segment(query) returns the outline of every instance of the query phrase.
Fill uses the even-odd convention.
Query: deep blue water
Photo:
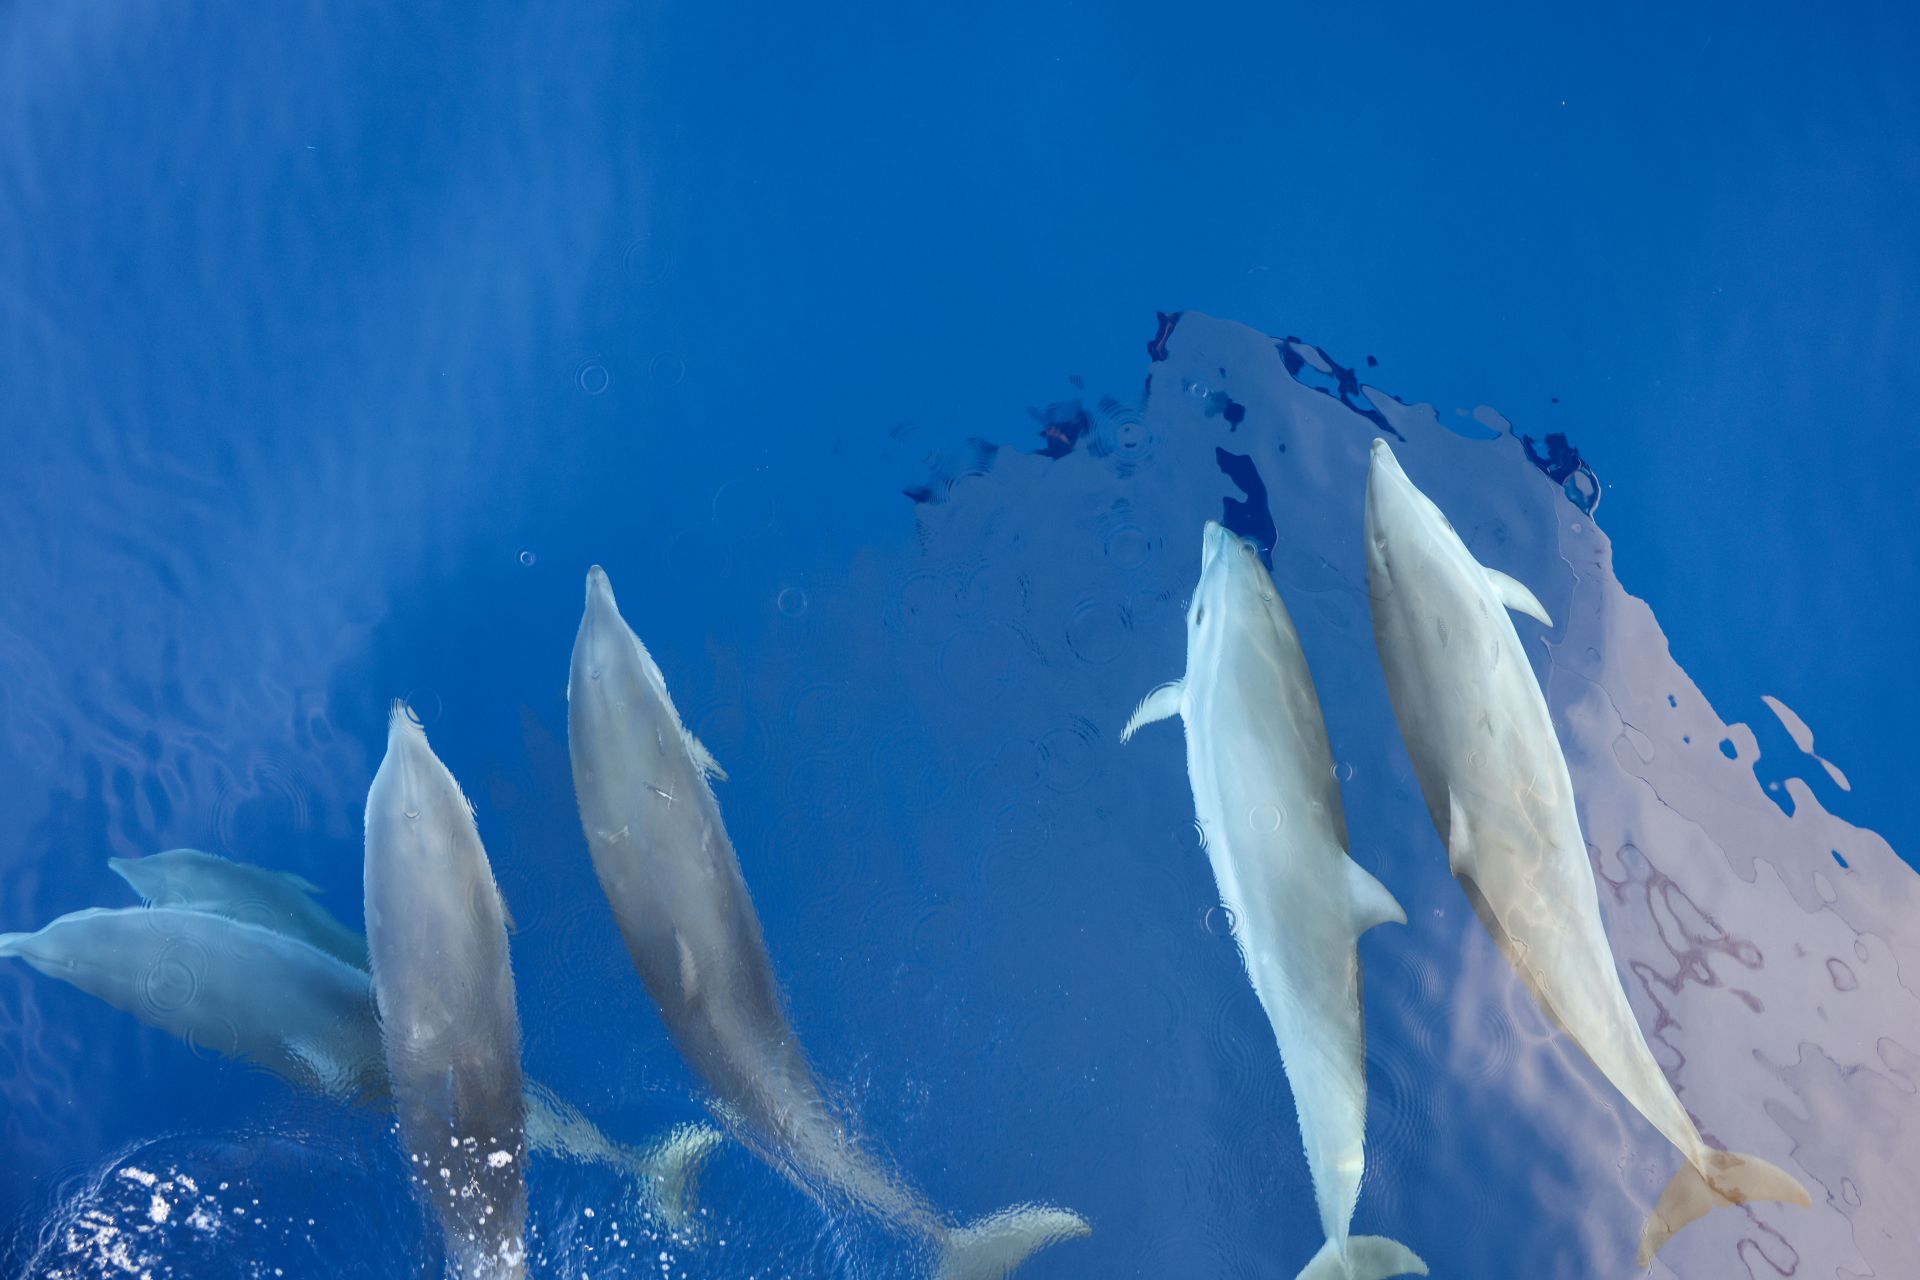
[[[1920,802],[1907,777],[1917,565],[1909,525],[1920,261],[1920,91],[1909,70],[1917,23],[1896,5],[1806,14],[1726,5],[1594,12],[1025,5],[986,11],[477,5],[431,14],[319,5],[271,10],[10,6],[0,18],[0,535],[0,932],[132,898],[105,861],[187,844],[303,875],[358,925],[362,809],[392,698],[405,696],[468,791],[512,914],[527,1067],[626,1142],[704,1112],[623,952],[589,866],[567,775],[564,688],[586,566],[605,563],[691,724],[731,774],[719,794],[802,1038],[861,1126],[938,1205],[966,1217],[1030,1197],[1074,1206],[1095,1232],[1037,1257],[1022,1276],[1292,1276],[1320,1242],[1285,1076],[1225,937],[1172,732],[1116,745],[1134,702],[1177,671],[1202,519],[1220,517],[1267,544],[1320,682],[1358,856],[1394,887],[1412,921],[1362,941],[1374,1100],[1358,1228],[1406,1239],[1444,1276],[1619,1276],[1674,1156],[1539,1016],[1450,881],[1383,699],[1358,556],[1365,444],[1384,429],[1484,558],[1529,581],[1557,618],[1536,658],[1575,775],[1617,958],[1682,1094],[1714,1138],[1797,1169],[1816,1208],[1716,1214],[1663,1253],[1655,1275],[1902,1274],[1920,1255],[1906,1207],[1920,1191],[1916,892]],[[0,1254],[10,1275],[434,1275],[439,1247],[386,1123],[204,1055],[14,961],[0,961]],[[706,1244],[654,1240],[605,1170],[550,1162],[530,1172],[541,1274],[914,1275],[888,1236],[819,1207],[732,1145],[702,1184]],[[1851,790],[1798,750],[1763,694],[1797,711]],[[128,1165],[175,1183],[165,1223]]]

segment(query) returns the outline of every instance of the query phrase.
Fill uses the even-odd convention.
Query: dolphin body
[[[169,907],[91,908],[59,917],[35,933],[0,933],[0,956],[14,956],[200,1049],[253,1063],[299,1088],[343,1101],[380,1102],[389,1092],[367,975],[311,947],[263,927],[201,912]]]
[[[60,917],[36,933],[0,934],[0,956],[17,956],[49,976],[61,979],[195,1047],[253,1063],[297,1088],[340,1102],[389,1107],[392,1099],[368,974],[295,938],[235,918],[207,908],[141,907],[85,910]],[[722,1136],[709,1125],[678,1124],[653,1145],[639,1148],[616,1142],[552,1090],[529,1077],[524,1087],[527,1143],[532,1152],[611,1167],[634,1181],[641,1210],[656,1213],[670,1230],[686,1232],[696,1228],[692,1201],[700,1170]]]
[[[1211,520],[1203,527],[1201,580],[1189,607],[1185,677],[1150,692],[1122,731],[1123,743],[1145,724],[1178,716],[1184,723],[1190,784],[1200,827],[1222,901],[1232,914],[1240,956],[1273,1029],[1294,1096],[1325,1243],[1300,1273],[1301,1280],[1371,1280],[1428,1272],[1425,1263],[1403,1245],[1383,1237],[1348,1235],[1364,1169],[1366,1085],[1358,937],[1378,923],[1406,923],[1405,914],[1386,888],[1350,857],[1344,814],[1321,710],[1295,627],[1254,547]]]
[[[846,1118],[827,1101],[790,1024],[754,907],[708,780],[721,773],[704,747],[684,728],[655,661],[619,613],[607,576],[597,565],[588,572],[585,609],[573,653],[568,693],[570,754],[582,822],[596,871],[633,961],[682,1055],[709,1089],[717,1109],[764,1159],[814,1198],[850,1201],[893,1228],[925,1238],[937,1249],[939,1280],[988,1280],[1006,1275],[1039,1248],[1090,1231],[1083,1219],[1065,1210],[1029,1205],[1007,1209],[965,1227],[950,1227],[920,1194],[852,1137]]]
[[[446,1237],[449,1269],[462,1280],[522,1280],[526,1273],[525,1115],[518,1022],[506,932],[506,911],[478,834],[472,807],[404,705],[396,703],[389,720],[388,749],[369,791],[366,814],[365,905],[373,989],[380,1013],[383,1047],[403,1143],[415,1164],[414,1179],[436,1211]]]
[[[1450,867],[1487,929],[1553,1022],[1566,1031],[1622,1095],[1681,1153],[1687,1162],[1667,1185],[1641,1235],[1638,1258],[1643,1267],[1676,1231],[1717,1207],[1770,1199],[1809,1207],[1809,1193],[1792,1176],[1757,1157],[1708,1147],[1653,1056],[1630,1007],[1611,954],[1567,767],[1546,705],[1508,611],[1515,610],[1552,626],[1546,610],[1522,583],[1477,562],[1438,507],[1411,483],[1384,440],[1373,441],[1364,518],[1373,628],[1388,690],[1433,823],[1448,849]]]
[[[149,906],[181,907],[206,911],[266,927],[287,936],[297,938],[359,969],[369,967],[366,939],[351,931],[314,899],[319,890],[304,878],[184,847],[139,858],[109,858],[109,867],[132,887]]]

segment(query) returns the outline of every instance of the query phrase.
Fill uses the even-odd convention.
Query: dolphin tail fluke
[[[697,1222],[696,1200],[699,1179],[707,1161],[722,1139],[721,1132],[708,1124],[678,1124],[661,1141],[633,1157],[628,1168],[641,1187],[641,1200],[671,1232],[688,1232]]]
[[[1068,1239],[1090,1235],[1091,1227],[1072,1211],[1041,1205],[1021,1205],[998,1211],[968,1225],[948,1231],[941,1241],[940,1257],[933,1280],[1002,1280],[1038,1250]]]
[[[1646,1267],[1660,1248],[1680,1230],[1716,1208],[1740,1205],[1755,1201],[1776,1201],[1810,1208],[1810,1193],[1791,1175],[1757,1156],[1714,1150],[1708,1153],[1705,1172],[1686,1162],[1664,1190],[1642,1233],[1638,1255],[1639,1266]]]
[[[1406,1275],[1428,1275],[1428,1267],[1422,1259],[1405,1246],[1388,1238],[1375,1236],[1353,1236],[1348,1238],[1344,1260],[1332,1239],[1328,1240],[1298,1276],[1296,1280],[1379,1280]]]

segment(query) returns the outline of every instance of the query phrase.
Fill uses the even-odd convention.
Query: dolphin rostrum
[[[1371,1280],[1428,1272],[1425,1263],[1404,1245],[1384,1237],[1348,1235],[1363,1175],[1367,1097],[1358,938],[1375,925],[1407,919],[1387,889],[1349,855],[1347,828],[1323,718],[1296,629],[1255,547],[1211,520],[1204,525],[1200,582],[1188,609],[1185,677],[1151,691],[1123,729],[1123,743],[1145,724],[1178,716],[1184,724],[1192,798],[1221,900],[1231,914],[1240,956],[1274,1032],[1295,1100],[1325,1243],[1300,1273],[1301,1280]]]
[[[316,901],[317,887],[301,877],[183,847],[139,858],[110,857],[108,866],[128,883],[149,906],[178,907],[207,911],[262,926],[305,942],[361,970],[369,965],[365,940],[350,930]]]
[[[1686,1162],[1663,1192],[1642,1233],[1638,1257],[1643,1267],[1674,1233],[1716,1207],[1768,1199],[1809,1206],[1809,1194],[1792,1176],[1755,1156],[1718,1150],[1707,1145],[1646,1043],[1623,989],[1607,939],[1567,766],[1549,712],[1508,609],[1552,625],[1545,609],[1523,583],[1478,563],[1438,507],[1411,483],[1384,439],[1373,441],[1364,518],[1373,628],[1392,704],[1434,825],[1448,849],[1449,864],[1480,919],[1552,1021],[1565,1030],[1622,1095],[1682,1154]]]
[[[582,822],[596,871],[637,969],[680,1051],[744,1141],[810,1195],[856,1204],[892,1228],[925,1238],[938,1250],[941,1280],[984,1280],[1004,1276],[1038,1248],[1089,1231],[1084,1221],[1066,1210],[1030,1205],[1005,1210],[965,1227],[950,1226],[917,1191],[851,1135],[846,1117],[827,1101],[790,1025],[753,903],[708,780],[721,775],[711,756],[684,728],[656,663],[618,611],[607,575],[596,565],[587,576],[585,611],[574,647],[568,692],[570,753]]]
[[[506,913],[468,801],[403,703],[390,714],[387,751],[369,792],[366,815],[365,904],[372,982],[381,1021],[382,1041],[402,1140],[414,1164],[413,1177],[441,1219],[451,1271],[463,1280],[521,1280],[526,1274],[525,1114],[517,1014],[506,932]]]
[[[197,1048],[251,1062],[296,1087],[339,1102],[391,1106],[391,1096],[368,972],[316,951],[306,940],[242,921],[220,900],[212,897],[195,908],[143,907],[85,910],[61,917],[35,933],[0,934],[0,956],[16,955],[51,977],[59,978]],[[610,1139],[573,1105],[530,1077],[524,1086],[527,1140],[531,1152],[608,1167],[633,1181],[640,1210],[655,1214],[670,1231],[692,1233],[698,1226],[693,1203],[699,1173],[722,1136],[708,1124],[677,1124],[657,1141],[639,1148]],[[322,910],[327,933],[338,928],[365,953],[364,941]],[[152,999],[171,982],[185,997]],[[155,858],[115,859],[138,866]]]

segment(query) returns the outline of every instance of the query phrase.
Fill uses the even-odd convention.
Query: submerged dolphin
[[[984,1280],[1005,1275],[1037,1249],[1090,1230],[1080,1217],[1062,1209],[1020,1205],[963,1228],[950,1227],[918,1193],[851,1136],[845,1116],[827,1101],[789,1023],[753,904],[707,779],[718,772],[708,752],[684,729],[656,663],[621,617],[606,575],[597,565],[588,573],[585,610],[574,648],[569,686],[569,741],[577,798],[596,871],[630,953],[679,1050],[746,1141],[811,1195],[849,1200],[893,1227],[924,1237],[940,1251],[937,1274],[945,1280]]]
[[[61,916],[36,932],[0,934],[0,956],[13,956],[203,1050],[252,1063],[298,1087],[342,1101],[380,1102],[389,1092],[367,975],[324,953],[265,928],[206,913],[170,907],[92,908]]]
[[[196,1047],[252,1062],[298,1088],[341,1102],[391,1106],[391,1095],[367,971],[316,951],[306,940],[243,922],[217,898],[195,908],[140,907],[86,910],[61,917],[36,933],[0,934],[0,956],[13,955]],[[692,1203],[699,1172],[722,1136],[708,1124],[680,1124],[648,1147],[629,1146],[607,1137],[579,1110],[533,1079],[524,1088],[528,1148],[533,1152],[610,1167],[634,1181],[641,1211],[655,1213],[669,1230],[688,1232],[697,1226]],[[170,981],[191,996],[153,1003],[146,994],[154,981]],[[365,943],[317,906],[329,927]]]
[[[1478,563],[1437,506],[1411,483],[1384,440],[1374,440],[1366,501],[1365,534],[1373,624],[1387,687],[1433,823],[1448,848],[1450,866],[1484,924],[1544,1009],[1636,1109],[1679,1150],[1687,1162],[1665,1188],[1639,1242],[1642,1267],[1675,1232],[1716,1207],[1769,1199],[1809,1206],[1809,1194],[1792,1176],[1757,1157],[1708,1147],[1651,1053],[1626,997],[1608,943],[1567,765],[1508,609],[1552,625],[1544,608],[1524,584]]]
[[[266,927],[301,940],[353,966],[365,969],[368,964],[367,944],[316,901],[317,887],[299,876],[228,859],[184,847],[139,858],[110,857],[109,864],[150,906],[179,907],[203,910]]]
[[[381,1017],[382,1040],[403,1142],[415,1164],[414,1177],[437,1213],[445,1233],[450,1269],[463,1280],[519,1280],[526,1275],[525,1122],[517,1013],[506,931],[506,912],[478,834],[472,807],[404,705],[396,703],[390,716],[387,751],[369,792],[366,815],[365,905],[373,987]]]
[[[1272,1026],[1295,1100],[1325,1243],[1300,1274],[1301,1280],[1371,1280],[1428,1272],[1423,1260],[1395,1240],[1348,1234],[1363,1175],[1366,1087],[1358,937],[1374,925],[1407,920],[1387,888],[1350,858],[1344,814],[1321,710],[1295,627],[1254,547],[1211,520],[1204,527],[1201,576],[1189,609],[1185,678],[1150,692],[1122,731],[1123,743],[1146,724],[1178,715],[1184,723],[1192,797],[1221,899],[1231,913],[1241,958]]]

